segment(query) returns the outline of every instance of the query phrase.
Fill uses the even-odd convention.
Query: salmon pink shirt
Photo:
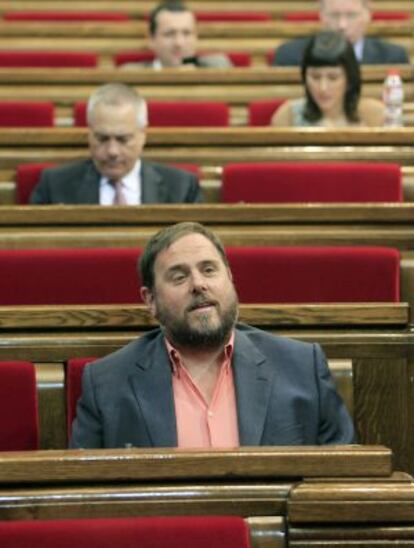
[[[177,429],[178,447],[182,448],[239,447],[239,441],[236,400],[233,373],[231,365],[234,343],[234,332],[225,347],[218,377],[210,404],[208,404],[192,379],[190,374],[183,365],[178,351],[166,340],[167,347],[172,367],[172,380]]]

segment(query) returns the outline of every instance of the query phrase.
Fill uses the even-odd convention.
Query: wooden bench
[[[321,305],[241,305],[239,320],[279,334],[321,343],[329,359],[339,386],[353,414],[359,438],[362,443],[384,443],[393,449],[398,468],[413,473],[413,434],[410,424],[414,404],[410,396],[412,371],[414,366],[412,351],[414,340],[409,325],[408,305],[387,303],[351,304]],[[0,359],[22,359],[32,361],[37,366],[41,428],[41,447],[46,448],[65,448],[67,442],[64,391],[64,364],[69,358],[84,357],[98,357],[108,354],[154,326],[143,306],[102,305],[98,306],[36,306],[0,307]]]
[[[409,476],[393,472],[390,450],[380,446],[355,447],[243,448],[236,450],[197,451],[141,450],[137,449],[4,453],[0,458],[0,516],[1,520],[75,518],[163,515],[238,515],[244,517],[249,525],[252,548],[303,546],[325,541],[341,548],[356,544],[379,543],[386,548],[400,542],[411,543],[414,537],[411,525],[414,514],[414,486]]]

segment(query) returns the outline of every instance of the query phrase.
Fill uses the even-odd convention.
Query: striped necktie
[[[117,181],[111,181],[111,183],[114,187],[115,191],[115,194],[113,204],[116,205],[127,205],[127,200],[124,191],[122,179]]]

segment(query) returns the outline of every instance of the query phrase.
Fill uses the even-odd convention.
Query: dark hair
[[[220,240],[215,234],[202,224],[194,222],[182,222],[167,227],[161,230],[150,238],[139,260],[139,271],[142,285],[153,291],[154,283],[154,264],[159,253],[184,236],[191,234],[200,234],[207,238],[215,247],[223,260],[224,264],[229,267],[228,260],[223,245]]]
[[[347,83],[343,106],[346,117],[350,122],[355,122],[359,121],[358,112],[358,106],[361,90],[361,78],[360,67],[355,55],[352,44],[339,32],[327,31],[323,31],[313,36],[310,40],[305,49],[301,65],[301,70],[302,82],[305,88],[306,100],[304,115],[305,119],[312,122],[318,121],[322,117],[322,113],[310,93],[306,83],[306,72],[309,67],[335,67],[340,66],[344,68],[346,76]]]
[[[149,17],[149,31],[151,36],[155,35],[157,28],[157,18],[159,13],[163,11],[174,12],[174,13],[183,12],[187,12],[192,11],[181,2],[174,0],[168,0],[159,4],[150,12]]]

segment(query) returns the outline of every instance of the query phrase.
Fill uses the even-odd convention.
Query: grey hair
[[[361,5],[368,9],[370,9],[370,0],[359,0]],[[323,10],[325,9],[327,0],[320,0],[320,9]]]
[[[95,108],[99,104],[110,105],[114,106],[128,104],[134,106],[137,114],[137,124],[139,128],[143,129],[147,127],[148,123],[148,111],[146,101],[133,88],[121,83],[110,83],[99,87],[91,94],[88,100],[86,116],[88,125],[90,125],[93,112]]]

